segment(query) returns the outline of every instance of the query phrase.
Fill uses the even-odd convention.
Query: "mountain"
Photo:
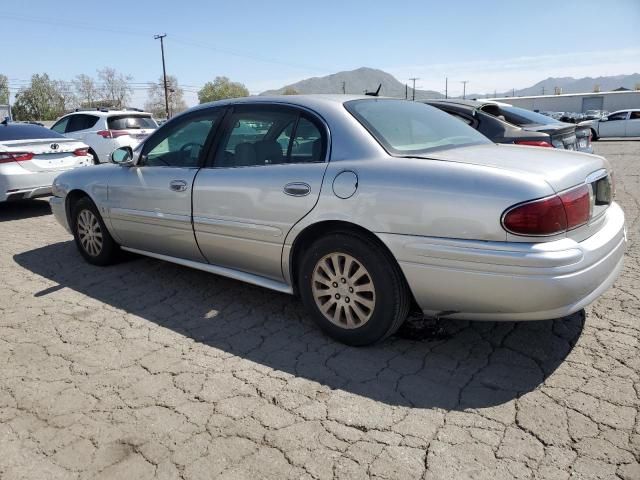
[[[343,93],[343,84],[345,94],[362,94],[366,91],[375,91],[381,83],[380,95],[385,96],[405,98],[405,85],[390,74],[381,70],[364,67],[355,70],[339,72],[328,76],[308,78],[292,84],[284,86],[280,89],[265,91],[261,95],[281,94],[288,89],[293,89],[299,94],[322,93]],[[416,90],[416,99],[443,98],[440,93],[428,90]],[[408,96],[412,96],[411,88],[408,88]]]
[[[515,90],[516,96],[530,96],[546,94],[553,94],[556,88],[560,88],[563,93],[586,93],[593,92],[597,85],[601,92],[611,91],[620,87],[622,87],[633,90],[640,84],[640,72],[628,75],[623,75],[592,77],[585,77],[577,79],[572,77],[550,77],[537,83],[531,87]],[[497,96],[513,96],[513,91],[507,91]]]
[[[367,91],[375,91],[379,85],[383,84],[379,95],[392,97],[405,98],[405,85],[390,74],[378,69],[362,67],[351,71],[344,71],[322,77],[313,77],[273,90],[265,91],[260,95],[281,94],[288,89],[292,89],[301,94],[318,93],[342,93],[344,83],[346,93],[361,94]],[[563,93],[584,93],[593,92],[597,85],[603,93],[621,87],[633,90],[640,84],[640,72],[628,75],[623,75],[577,78],[569,77],[550,77],[537,83],[530,87],[515,90],[516,96],[525,96],[547,94],[553,94],[556,88],[560,88]],[[483,94],[475,93],[467,94],[466,98],[509,97],[513,96],[514,90],[504,92],[488,92]],[[429,99],[444,98],[441,93],[430,90],[416,90],[416,99]],[[408,97],[412,97],[412,91],[408,87]]]

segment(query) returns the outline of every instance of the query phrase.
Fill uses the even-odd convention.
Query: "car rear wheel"
[[[96,265],[104,266],[115,262],[118,249],[118,246],[109,233],[94,203],[89,198],[85,197],[77,201],[73,208],[73,231],[76,244],[80,252],[87,262]]]
[[[300,264],[299,279],[300,294],[306,307],[322,330],[339,341],[354,346],[371,344],[382,340],[395,332],[407,317],[411,298],[405,281],[395,260],[379,245],[364,236],[348,233],[333,233],[314,242],[306,252]]]

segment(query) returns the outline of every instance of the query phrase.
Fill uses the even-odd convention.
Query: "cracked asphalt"
[[[152,259],[134,258],[105,269],[83,263],[69,235],[56,223],[44,201],[0,206],[0,479],[123,479],[288,478],[561,479],[565,478],[640,479],[640,275],[639,271],[640,141],[602,141],[595,144],[596,151],[610,159],[616,170],[617,199],[626,211],[630,243],[624,271],[616,286],[583,312],[555,321],[514,323],[444,322],[447,335],[435,340],[394,337],[378,346],[355,349],[333,342],[317,330],[295,298]]]

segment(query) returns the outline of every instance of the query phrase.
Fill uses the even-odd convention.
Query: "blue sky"
[[[253,94],[305,78],[366,66],[386,70],[404,82],[410,77],[419,77],[417,87],[442,91],[448,75],[450,95],[461,93],[461,80],[468,80],[467,92],[491,92],[526,87],[548,76],[597,76],[640,72],[640,0],[428,1],[377,2],[324,0],[320,2],[290,1],[187,1],[180,2],[111,0],[107,2],[26,0],[0,3],[0,18],[4,47],[0,48],[0,72],[9,76],[13,91],[26,83],[33,73],[48,72],[52,78],[68,80],[81,73],[92,75],[106,65],[133,76],[137,86],[132,103],[141,106],[147,96],[142,84],[157,80],[161,74],[160,43],[152,35],[167,32],[165,46],[168,73],[175,74],[186,90],[188,104],[196,103],[195,91],[207,81],[220,74],[244,83]]]

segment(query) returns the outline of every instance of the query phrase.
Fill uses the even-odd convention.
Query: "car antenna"
[[[380,83],[376,91],[374,92],[365,92],[365,95],[370,96],[378,97],[381,89],[382,84]]]

